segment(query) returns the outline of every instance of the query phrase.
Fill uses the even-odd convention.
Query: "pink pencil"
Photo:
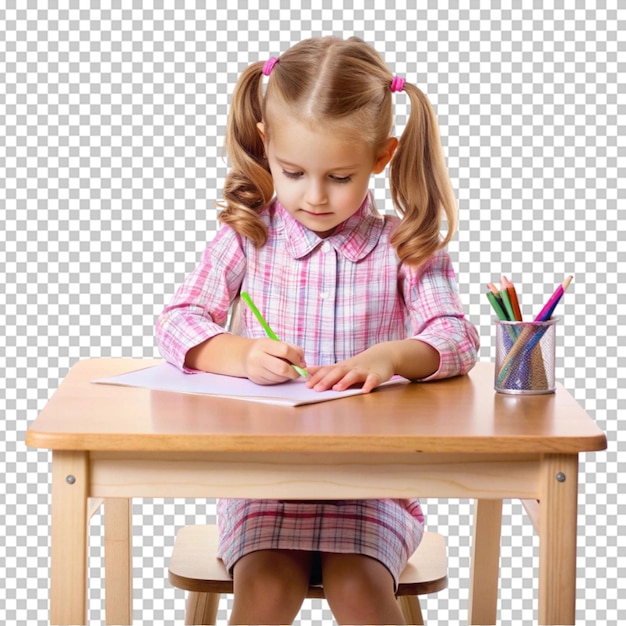
[[[537,316],[534,321],[547,321],[551,316],[556,306],[571,282],[573,278],[572,276],[568,276],[562,284],[558,286],[554,293]]]

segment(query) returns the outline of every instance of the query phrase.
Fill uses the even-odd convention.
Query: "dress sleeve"
[[[467,373],[475,365],[479,346],[479,337],[475,327],[465,317],[458,293],[455,274],[448,253],[442,249],[428,261],[417,269],[403,267],[401,274],[403,282],[403,295],[410,312],[411,326],[411,337],[429,344],[440,353],[440,368],[425,380],[444,378]]]
[[[156,341],[160,354],[169,362],[186,372],[193,372],[184,365],[186,355],[189,350],[210,338],[224,332],[230,306],[238,294],[245,274],[246,258],[241,238],[228,226],[223,226],[214,239],[204,251],[199,264],[188,276],[176,292],[171,301],[158,318],[156,324]]]

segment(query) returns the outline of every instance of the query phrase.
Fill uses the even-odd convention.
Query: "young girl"
[[[450,261],[444,249],[456,227],[455,200],[443,158],[435,115],[425,95],[416,87],[392,75],[377,53],[360,39],[319,38],[300,42],[278,59],[255,63],[242,73],[233,95],[226,142],[230,168],[225,185],[221,227],[197,266],[157,321],[157,341],[163,357],[186,372],[205,371],[248,378],[259,384],[280,383],[300,376],[293,365],[308,369],[307,386],[316,390],[342,390],[359,383],[367,393],[396,374],[415,380],[428,380],[464,374],[474,365],[479,341],[474,327],[464,318]],[[338,623],[403,623],[394,595],[400,572],[422,537],[424,521],[418,500],[385,500],[317,502],[237,500],[219,500],[220,555],[234,578],[233,624],[291,623],[298,612],[311,579],[322,579],[327,599]],[[236,335],[224,329],[231,306],[243,290],[247,292],[283,342],[269,340],[248,307],[241,307],[241,332]],[[367,188],[372,174],[382,173],[389,163],[392,200],[401,217],[380,215]],[[410,98],[411,114],[399,142],[392,134],[392,100],[401,90]],[[447,235],[442,239],[440,229],[444,215],[447,220]]]

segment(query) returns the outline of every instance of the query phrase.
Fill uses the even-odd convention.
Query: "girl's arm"
[[[223,332],[190,349],[186,354],[185,363],[186,368],[232,376],[245,377],[258,384],[275,384],[299,377],[292,364],[305,367],[303,350],[295,346],[265,338],[257,339],[247,338]]]
[[[187,364],[187,355],[190,350],[224,333],[231,305],[238,293],[246,271],[246,262],[241,240],[229,227],[222,227],[214,239],[205,249],[197,266],[185,279],[156,321],[156,342],[161,355],[170,363],[190,374],[194,369]]]
[[[413,339],[406,339],[380,343],[351,358],[331,366],[317,367],[308,367],[310,376],[306,385],[318,391],[330,389],[342,391],[356,384],[362,384],[365,394],[395,375],[399,375],[409,379],[423,379],[435,373],[439,369],[440,357],[438,351],[426,343]]]
[[[413,326],[413,336],[403,340],[382,342],[351,358],[331,366],[307,368],[311,375],[307,383],[312,388],[319,390],[331,389],[342,390],[352,385],[362,383],[366,392],[396,375],[416,380],[447,377],[467,373],[475,364],[479,342],[478,335],[473,325],[465,318],[457,292],[455,276],[447,253],[440,251],[417,270],[402,267],[399,276],[404,298]]]
[[[215,238],[206,249],[199,264],[183,283],[157,321],[156,330],[157,343],[162,356],[169,362],[186,372],[203,371],[247,378],[259,384],[271,384],[297,378],[298,374],[291,364],[303,367],[304,352],[294,345],[265,338],[251,339],[227,332],[225,328],[231,306],[238,295],[247,269],[247,261],[242,238],[226,225],[221,228]]]

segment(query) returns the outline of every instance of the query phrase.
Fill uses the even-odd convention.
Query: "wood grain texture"
[[[502,500],[478,499],[475,504],[471,567],[471,578],[470,587],[471,591],[469,608],[470,618],[469,623],[473,625],[496,624],[500,555],[500,546],[502,519]]]
[[[105,579],[105,599],[106,625],[128,625],[132,623],[132,501],[126,498],[109,498],[104,501],[104,531]]]
[[[51,623],[84,623],[86,616],[88,499],[114,497],[124,510],[124,497],[255,497],[325,499],[381,497],[467,497],[481,500],[476,522],[477,544],[485,545],[485,536],[496,532],[496,503],[486,509],[482,502],[513,498],[539,501],[538,529],[540,538],[539,623],[573,624],[575,610],[576,517],[578,453],[606,449],[606,436],[561,385],[553,395],[509,396],[493,392],[493,364],[479,362],[469,375],[443,381],[388,387],[369,394],[301,407],[283,407],[236,400],[93,384],[93,380],[161,363],[153,360],[96,359],[77,362],[26,433],[27,445],[53,449],[51,568]],[[112,560],[126,570],[125,558],[130,552],[130,530],[126,525],[126,513],[111,512],[108,521]],[[479,586],[480,559],[487,559],[486,594],[494,598],[495,551],[486,558],[478,546],[473,584]],[[125,599],[130,582],[123,574],[120,595]],[[122,620],[130,609],[130,596],[126,606],[120,608]]]
[[[226,593],[233,593],[232,579],[221,560],[217,558],[218,531],[215,525],[197,525],[183,527],[178,533],[175,545],[168,567],[169,581],[176,587],[195,592]],[[426,532],[419,546],[400,575],[398,595],[418,595],[443,590],[447,585],[447,560],[445,538],[440,534],[433,532]],[[324,597],[321,585],[312,585],[308,597]]]
[[[87,604],[87,542],[89,471],[88,458],[85,453],[77,452],[56,451],[53,455],[51,535],[51,587],[50,624],[86,624]]]
[[[400,454],[324,453],[172,453],[95,452],[90,455],[92,467],[91,476],[91,495],[100,497],[228,497],[298,499],[305,494],[307,499],[334,499],[391,497],[398,498],[425,497],[538,498],[540,455],[504,455],[409,453]]]
[[[95,359],[77,362],[26,433],[26,443],[31,446],[54,449],[161,451],[305,451],[404,452],[552,452],[571,453],[605,449],[607,438],[567,391],[560,386],[555,394],[519,397],[497,394],[493,389],[493,363],[478,363],[469,375],[435,382],[393,386],[376,390],[369,394],[301,407],[283,407],[216,397],[155,391],[146,389],[93,384],[93,380],[154,365],[161,361],[124,359]]]
[[[540,531],[539,593],[539,623],[548,625],[557,624],[575,624],[576,572],[577,504],[578,474],[578,458],[574,455],[549,455],[544,461],[542,468],[539,527]]]

